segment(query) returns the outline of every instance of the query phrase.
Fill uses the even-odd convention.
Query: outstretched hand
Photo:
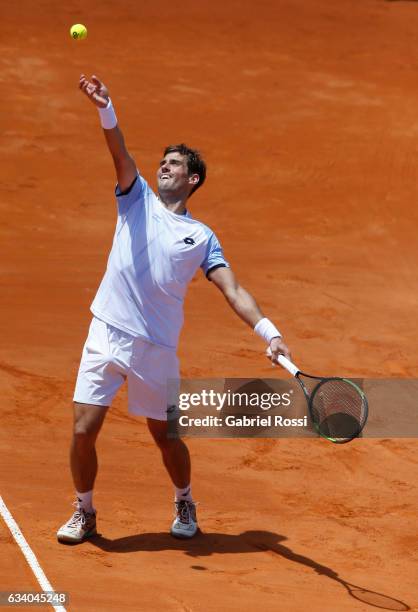
[[[105,108],[109,101],[109,92],[106,86],[93,74],[89,80],[84,74],[81,74],[79,82],[79,87],[84,94],[97,106],[101,108]]]
[[[279,355],[283,355],[290,360],[291,356],[290,351],[286,344],[283,341],[281,337],[276,337],[271,340],[270,346],[268,347],[266,355],[272,361],[273,365],[277,364],[277,360]]]

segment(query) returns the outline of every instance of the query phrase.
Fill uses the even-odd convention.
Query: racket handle
[[[299,368],[283,355],[279,355],[276,361],[283,367],[291,374],[295,376],[300,372]],[[272,352],[269,346],[267,350],[267,356],[271,356]]]
[[[279,355],[277,359],[278,363],[283,367],[291,374],[295,376],[300,372],[299,368],[283,355]]]

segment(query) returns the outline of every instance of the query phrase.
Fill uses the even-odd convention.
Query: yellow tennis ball
[[[73,39],[77,40],[81,39],[85,39],[87,36],[87,28],[82,24],[74,24],[70,29],[70,34]]]

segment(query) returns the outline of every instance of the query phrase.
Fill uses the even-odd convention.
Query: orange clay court
[[[260,610],[294,612],[343,612],[418,609],[417,442],[412,439],[361,439],[340,447],[323,440],[190,439],[194,489],[203,534],[186,543],[169,537],[173,489],[143,420],[127,415],[125,392],[118,395],[98,440],[100,467],[95,493],[100,535],[74,548],[56,543],[56,529],[70,516],[73,488],[68,465],[73,386],[90,318],[89,307],[105,268],[115,224],[114,171],[95,110],[78,90],[79,73],[97,74],[109,87],[128,146],[151,186],[164,145],[183,141],[202,150],[208,164],[207,184],[190,201],[191,213],[214,229],[238,278],[284,334],[297,364],[311,373],[377,378],[412,378],[418,376],[417,212],[418,122],[418,2],[374,0],[225,0],[173,3],[160,0],[82,1],[23,0],[2,6],[1,101],[1,390],[1,494],[55,590],[69,592],[71,612]],[[264,343],[234,315],[217,290],[199,273],[189,287],[179,353],[183,377],[272,377],[272,368],[263,356]],[[4,522],[0,519],[0,591],[41,589]],[[76,22],[88,26],[87,40],[72,41],[68,29]]]

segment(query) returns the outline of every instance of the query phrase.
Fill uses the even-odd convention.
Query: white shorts
[[[142,338],[132,336],[94,317],[90,325],[88,337],[84,346],[74,394],[74,402],[106,406],[110,405],[116,393],[126,379],[128,383],[128,409],[130,413],[158,420],[167,420],[167,379],[179,379],[179,363],[175,352],[152,343]]]

